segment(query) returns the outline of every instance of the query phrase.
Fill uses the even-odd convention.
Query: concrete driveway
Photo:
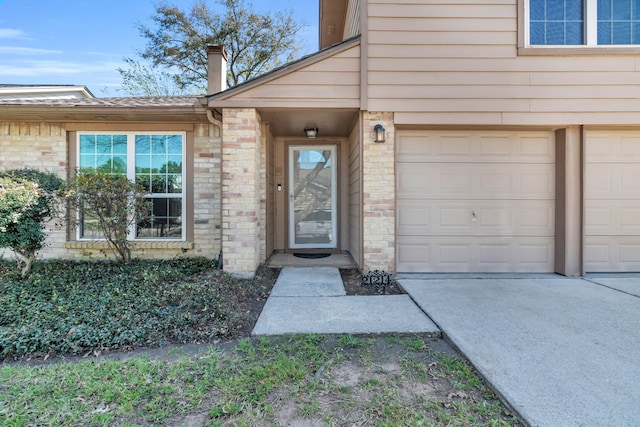
[[[549,275],[533,277],[503,278],[446,278],[422,279],[406,276],[397,280],[416,302],[526,421],[534,426],[640,426],[640,275],[595,276],[584,279]]]

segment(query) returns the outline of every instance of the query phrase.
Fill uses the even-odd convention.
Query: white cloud
[[[24,31],[18,29],[4,28],[0,28],[0,39],[27,39],[26,34]]]
[[[15,77],[22,78],[37,77],[45,80],[49,77],[54,76],[67,76],[90,75],[100,73],[114,73],[117,67],[121,67],[123,64],[119,62],[108,62],[86,63],[59,61],[26,61],[18,63],[0,65],[0,77]]]
[[[34,48],[15,46],[0,46],[0,54],[5,54],[26,56],[35,55],[42,55],[61,54],[64,52],[60,50],[38,49]]]

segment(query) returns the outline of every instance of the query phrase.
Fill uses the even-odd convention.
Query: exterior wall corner
[[[363,246],[363,270],[368,271],[376,270],[389,271],[395,271],[395,217],[396,213],[395,186],[395,130],[393,113],[385,112],[364,112],[363,116],[361,137],[362,143],[363,166],[362,175],[363,230],[362,234]],[[381,124],[385,129],[385,143],[375,143],[374,125]]]

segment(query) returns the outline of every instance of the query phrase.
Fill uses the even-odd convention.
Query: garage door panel
[[[594,163],[588,164],[588,174],[586,180],[586,197],[590,199],[613,200],[636,199],[640,198],[640,160],[637,164],[608,164]]]
[[[590,131],[588,134],[588,149],[586,155],[586,161],[589,163],[613,163],[618,164],[628,162],[634,163],[640,161],[640,134],[636,131]]]
[[[442,162],[451,163],[462,161],[466,163],[521,163],[525,164],[534,163],[553,163],[555,156],[553,141],[549,132],[529,132],[525,133],[513,132],[480,131],[476,132],[460,131],[442,131],[424,132],[417,131],[413,132],[405,132],[397,139],[397,161],[402,162]]]
[[[554,213],[554,202],[550,200],[544,201],[514,200],[493,200],[471,201],[439,200],[409,200],[398,203],[403,207],[398,212],[397,235],[421,235],[425,236],[448,235],[466,235],[470,236],[493,235],[512,235],[517,234],[533,236],[553,236],[555,230]]]
[[[590,201],[585,209],[585,227],[587,235],[633,235],[640,236],[640,200],[623,201],[597,200]]]
[[[586,148],[585,209],[585,271],[593,272],[640,271],[640,131],[588,131],[587,135]]]
[[[554,270],[555,196],[555,152],[553,132],[469,131],[403,131],[398,133],[397,142],[396,194],[398,203],[396,229],[397,271],[456,272],[549,272]]]
[[[399,236],[397,270],[404,272],[485,272],[489,273],[508,272],[549,272],[553,264],[553,238],[541,238],[537,237],[525,238],[496,237],[484,238],[480,241],[471,240],[466,237],[435,237],[426,239],[416,236]]]
[[[426,163],[427,164],[404,164],[398,169],[397,190],[397,196],[401,199],[441,199],[445,193],[448,199],[509,199],[552,199],[555,185],[553,165],[537,165],[475,164],[471,165]]]
[[[640,239],[636,236],[587,236],[585,239],[585,270],[589,272],[635,272],[640,271]]]

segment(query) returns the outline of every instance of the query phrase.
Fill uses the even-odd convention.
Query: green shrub
[[[0,247],[9,248],[16,254],[21,274],[24,278],[30,273],[38,251],[44,247],[46,238],[45,223],[53,219],[57,212],[57,205],[55,193],[62,185],[63,181],[52,173],[39,171],[32,169],[21,169],[0,173]]]
[[[188,258],[184,259],[149,261],[137,260],[129,264],[102,261],[44,261],[36,264],[31,275],[16,286],[17,274],[11,272],[11,262],[0,260],[0,358],[20,358],[28,355],[72,353],[76,354],[95,350],[126,349],[134,347],[175,343],[210,342],[218,338],[232,335],[244,324],[246,312],[242,307],[243,301],[254,300],[259,289],[250,282],[235,279],[214,268],[215,262],[205,258]]]
[[[145,197],[146,192],[141,185],[129,181],[125,175],[87,169],[76,171],[75,177],[71,178],[64,191],[65,198],[85,214],[97,218],[99,227],[103,235],[116,256],[126,263],[131,263],[131,243],[128,239],[128,229],[149,214],[150,204]],[[76,212],[69,212],[67,219],[70,224],[77,226]]]

